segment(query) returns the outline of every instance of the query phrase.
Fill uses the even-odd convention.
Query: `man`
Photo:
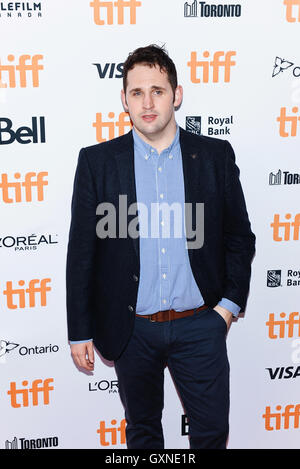
[[[78,366],[88,370],[94,370],[94,345],[106,359],[114,360],[127,424],[126,435],[128,448],[164,448],[164,442],[161,421],[163,405],[164,367],[169,367],[188,419],[190,448],[225,448],[228,434],[229,390],[229,368],[226,349],[226,335],[233,317],[246,307],[255,237],[251,230],[233,151],[228,142],[189,133],[178,126],[175,120],[175,110],[182,103],[183,91],[177,80],[175,65],[163,48],[152,45],[130,53],[124,64],[122,102],[133,123],[133,129],[125,135],[81,150],[75,177],[67,265],[67,305],[69,337],[73,359]],[[167,217],[160,209],[162,203],[167,207],[184,207],[184,216]],[[110,206],[114,206],[116,227],[108,229],[105,238],[103,228],[111,219],[105,217]],[[128,231],[126,235],[120,221],[124,215],[124,205],[120,204],[120,195],[125,196]],[[139,236],[134,236],[128,226],[134,223],[138,212]],[[150,232],[145,229],[155,221],[159,228]],[[163,231],[167,224],[170,229],[167,237]],[[138,210],[134,212],[131,207],[137,203]]]

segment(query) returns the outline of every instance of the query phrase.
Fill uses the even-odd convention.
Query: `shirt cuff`
[[[70,345],[71,344],[83,343],[92,341],[94,339],[88,339],[84,340],[74,341],[69,341]]]
[[[222,298],[218,304],[231,312],[233,316],[237,317],[241,309],[238,305],[231,301],[226,298]]]

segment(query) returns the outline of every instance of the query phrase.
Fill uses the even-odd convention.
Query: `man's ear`
[[[123,106],[125,111],[128,112],[128,107],[125,94],[124,89],[121,89],[121,98]]]
[[[183,87],[180,85],[178,85],[175,91],[174,106],[176,108],[177,108],[181,105],[183,97]]]

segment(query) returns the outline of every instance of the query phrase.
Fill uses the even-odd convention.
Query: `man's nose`
[[[144,108],[149,109],[151,109],[153,106],[153,98],[151,94],[149,93],[150,94],[145,94],[144,97],[143,104]]]

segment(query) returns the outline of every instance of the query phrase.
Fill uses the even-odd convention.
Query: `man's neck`
[[[145,135],[142,133],[134,126],[134,129],[141,139],[145,141],[148,144],[155,148],[159,154],[172,143],[176,134],[176,123],[174,120],[168,129],[164,129],[161,134],[161,135],[156,134],[152,136],[151,134],[149,135]]]

